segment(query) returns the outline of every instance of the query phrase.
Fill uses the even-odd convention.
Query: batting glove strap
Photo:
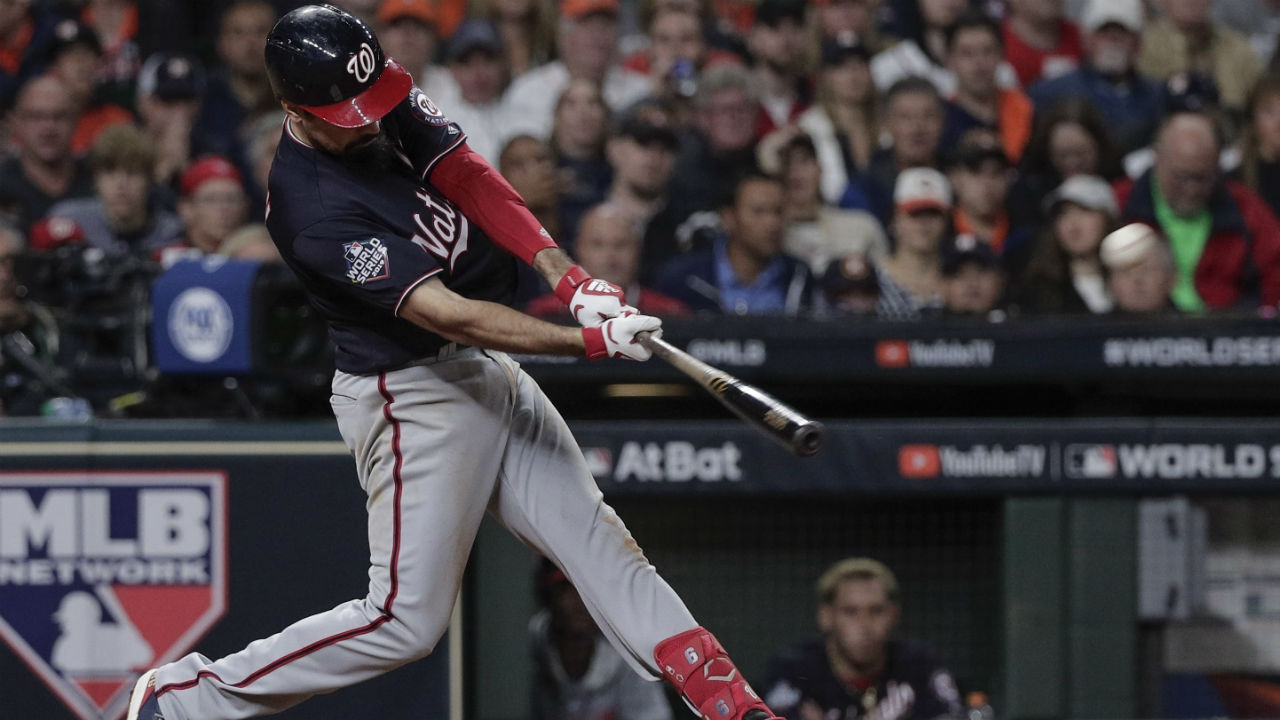
[[[556,296],[566,305],[570,305],[578,288],[593,278],[579,265],[574,265],[562,276],[555,289]]]
[[[603,335],[603,327],[596,327],[594,328],[583,328],[582,333],[584,341],[587,358],[592,361],[603,359],[609,356],[608,350]]]

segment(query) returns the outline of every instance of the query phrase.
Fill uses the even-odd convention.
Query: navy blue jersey
[[[795,645],[771,660],[768,666],[762,697],[773,710],[789,720],[802,718],[802,708],[807,705],[818,711],[824,720],[932,720],[936,718],[959,718],[961,714],[960,698],[953,679],[926,647],[919,643],[894,639],[889,641],[885,669],[875,683],[862,691],[835,677],[829,662],[824,639],[820,638]]]
[[[435,163],[465,143],[465,135],[415,88],[401,105],[383,118],[383,132],[392,143],[400,160],[379,168],[350,165],[299,140],[287,123],[270,171],[266,224],[284,259],[308,291],[313,304],[329,323],[338,369],[355,374],[370,374],[404,365],[434,354],[450,341],[398,316],[408,294],[428,278],[439,277],[450,290],[470,299],[509,303],[514,289],[515,261],[428,182]]]

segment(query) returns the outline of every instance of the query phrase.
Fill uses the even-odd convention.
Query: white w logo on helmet
[[[375,55],[373,50],[368,43],[362,43],[358,52],[351,57],[346,67],[347,72],[352,75],[361,83],[367,82],[371,75],[375,67]]]

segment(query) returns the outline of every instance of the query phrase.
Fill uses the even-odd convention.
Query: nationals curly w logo
[[[347,72],[352,75],[361,83],[367,82],[375,69],[376,59],[373,49],[366,43],[362,43],[357,53],[351,57],[346,67]]]

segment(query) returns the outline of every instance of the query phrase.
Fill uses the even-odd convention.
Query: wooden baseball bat
[[[638,333],[636,339],[656,356],[664,360],[708,391],[711,395],[741,418],[764,434],[799,456],[812,456],[821,449],[825,436],[825,428],[820,422],[810,419],[763,391],[721,370],[701,361],[660,338],[652,338],[648,332]]]

